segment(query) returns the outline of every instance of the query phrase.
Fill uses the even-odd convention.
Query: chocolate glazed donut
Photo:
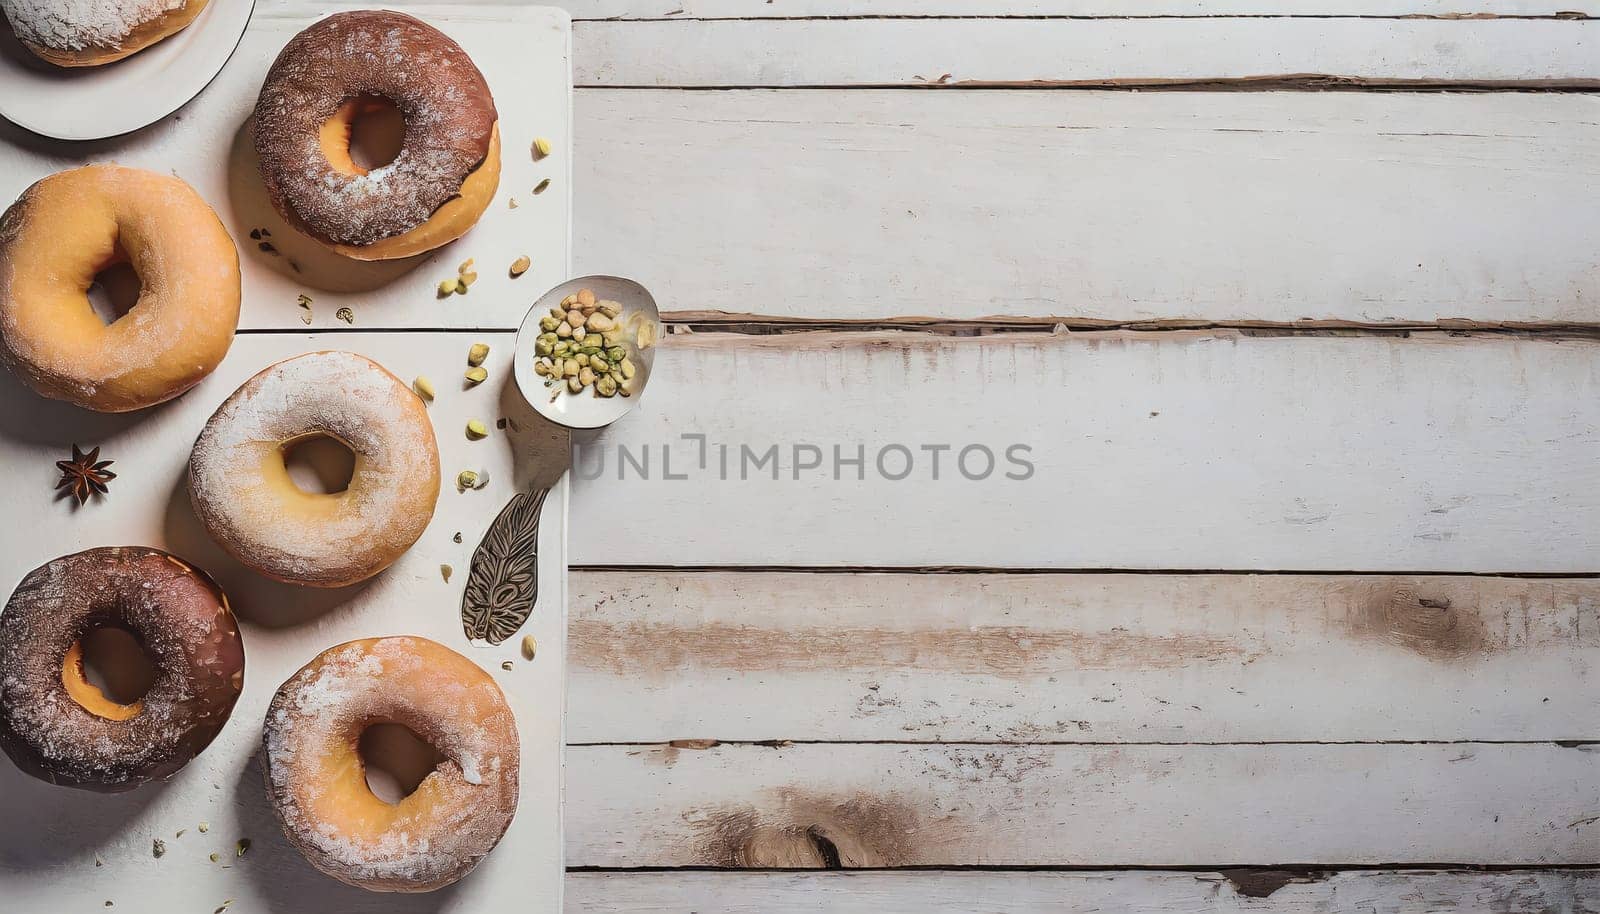
[[[266,191],[278,213],[307,234],[345,255],[368,260],[401,258],[437,247],[464,234],[483,212],[498,185],[498,115],[487,84],[467,54],[449,37],[411,16],[372,9],[330,15],[298,34],[284,47],[267,73],[255,110],[254,142]],[[378,99],[391,101],[404,120],[404,138],[397,158],[369,171],[350,159],[350,133],[355,116]]]
[[[24,772],[51,783],[103,792],[120,792],[175,773],[209,744],[226,722],[242,688],[244,655],[238,628],[223,593],[207,575],[168,553],[148,547],[101,547],[55,559],[25,575],[0,616],[0,747]],[[101,627],[122,628],[138,639],[156,669],[155,681],[143,696],[128,704],[115,703],[84,677],[82,647],[84,636]]]

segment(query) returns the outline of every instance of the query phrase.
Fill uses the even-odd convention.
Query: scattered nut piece
[[[216,864],[220,859],[220,855],[217,853],[211,853],[208,857],[209,861]]]
[[[513,210],[519,207],[515,197],[511,197],[509,200],[509,208]]]
[[[541,159],[550,155],[552,150],[552,146],[549,140],[543,137],[537,137],[533,143],[534,159]]]
[[[187,829],[180,829],[174,835],[175,839],[180,838],[186,833]]]
[[[438,296],[443,299],[456,292],[462,288],[459,280],[455,278],[451,278],[440,282],[438,289]]]
[[[465,470],[458,474],[457,481],[458,491],[463,491],[477,487],[478,475],[475,471]]]
[[[490,351],[490,347],[482,343],[473,343],[469,349],[467,357],[467,364],[470,366],[480,366],[485,360]]]
[[[465,379],[473,386],[481,383],[487,379],[487,370],[481,367],[474,367],[466,370],[464,374]]]
[[[242,857],[250,848],[252,843],[249,838],[241,838],[236,843],[236,857]]]
[[[475,419],[470,419],[466,425],[466,436],[471,440],[477,440],[487,437],[488,429],[481,420]]]
[[[449,564],[440,564],[440,571],[444,582],[448,583],[453,573],[453,567]]]
[[[512,278],[517,278],[524,274],[531,267],[531,261],[528,256],[524,255],[517,258],[510,267],[509,274]]]
[[[154,839],[152,843],[152,855],[156,858],[162,858],[166,853],[166,846],[164,841],[160,839]]]
[[[551,178],[545,178],[536,185],[532,192],[536,195],[542,194],[549,186],[551,182]]]
[[[525,660],[533,660],[536,654],[537,646],[536,639],[531,635],[525,635],[521,641],[521,653]]]
[[[200,822],[197,828],[199,832],[203,834],[209,832],[209,824],[206,822]]]
[[[463,274],[471,270],[475,262],[474,258],[469,258],[458,266],[458,274]]]
[[[478,273],[471,271],[460,273],[459,281],[461,286],[461,291],[465,294],[465,287],[470,286],[478,277]]]
[[[501,665],[502,670],[509,671],[513,670],[513,663],[510,661],[504,661]]]
[[[419,375],[414,380],[412,385],[415,392],[425,401],[432,402],[435,397],[435,389],[433,384],[430,379],[425,376]]]
[[[341,307],[336,312],[336,318],[348,324],[353,324],[354,315],[352,309],[348,307]]]
[[[452,540],[455,543],[460,544],[463,542],[463,538],[462,533],[458,531],[453,535]]]
[[[302,310],[301,318],[303,322],[308,325],[312,323],[313,317],[311,306],[313,300],[308,296],[304,294],[300,294],[297,299],[297,303]]]

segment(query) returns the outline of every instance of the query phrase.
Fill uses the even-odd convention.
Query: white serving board
[[[484,73],[500,115],[502,174],[498,192],[480,221],[465,237],[431,254],[386,265],[365,265],[337,258],[285,226],[267,202],[257,173],[247,126],[266,71],[284,44],[319,16],[345,8],[378,8],[296,2],[259,8],[239,47],[211,85],[175,114],[142,131],[106,140],[68,144],[35,136],[0,121],[0,207],[7,206],[33,181],[57,171],[94,162],[113,162],[175,174],[190,183],[216,209],[239,247],[244,275],[241,329],[350,329],[336,314],[342,306],[353,310],[355,329],[418,328],[514,329],[541,291],[566,278],[570,255],[571,122],[570,19],[564,11],[545,7],[395,4],[395,8],[428,22],[459,42]],[[481,278],[466,296],[436,297],[438,284],[470,256]],[[282,256],[264,254],[249,233],[265,227]],[[521,255],[531,257],[532,269],[515,281],[508,276],[509,265]],[[552,154],[536,162],[530,149],[536,136],[551,140]],[[297,299],[302,293],[313,298],[309,326]],[[532,190],[545,177],[552,181],[537,197]],[[287,265],[292,258],[302,269],[297,274]],[[330,285],[362,287],[332,292]]]
[[[0,575],[5,597],[26,572],[55,556],[99,545],[163,546],[213,574],[228,593],[241,622],[247,657],[244,691],[230,721],[211,747],[170,781],[114,796],[53,787],[27,777],[0,757],[0,909],[10,914],[103,909],[142,914],[213,910],[231,898],[230,912],[341,913],[555,911],[560,909],[566,481],[556,482],[566,461],[566,434],[538,417],[516,394],[510,373],[511,333],[269,334],[240,337],[219,370],[179,400],[143,413],[118,416],[95,414],[33,396],[0,372],[0,462],[9,476],[0,535]],[[512,702],[522,741],[521,803],[501,846],[458,885],[424,896],[379,895],[349,888],[311,869],[286,842],[265,800],[258,751],[265,708],[278,685],[321,650],[351,639],[401,633],[428,636],[470,657],[490,672]],[[347,348],[375,359],[405,380],[426,373],[439,389],[429,411],[438,438],[444,484],[433,520],[417,544],[389,569],[365,585],[330,591],[279,584],[259,577],[228,557],[208,539],[191,512],[184,474],[192,442],[210,413],[244,380],[272,361],[322,348]],[[516,639],[494,648],[470,646],[460,629],[459,604],[473,550],[490,522],[515,490],[555,484],[543,508],[537,608],[523,632],[535,635],[540,647],[533,662],[521,660]],[[108,497],[79,508],[53,496],[54,465],[74,443],[101,446],[118,474]],[[466,391],[459,380],[469,344],[490,343],[489,382]],[[491,483],[482,491],[456,492],[452,478],[463,468],[488,469]],[[471,417],[484,419],[492,433],[482,441],[467,441],[463,425]],[[239,838],[254,842],[244,858],[232,857]],[[164,839],[168,852],[158,860],[151,852],[153,838]],[[493,428],[500,417],[508,418],[520,432]],[[449,584],[442,579],[441,562],[455,567]]]

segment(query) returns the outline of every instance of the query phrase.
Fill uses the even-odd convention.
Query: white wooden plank
[[[36,137],[0,120],[0,207],[6,206],[32,182],[50,173],[93,162],[109,161],[174,174],[188,181],[217,212],[239,249],[244,282],[240,326],[247,329],[349,329],[338,309],[350,307],[357,329],[464,327],[515,330],[536,295],[565,278],[570,264],[570,23],[561,11],[529,6],[406,4],[404,10],[431,23],[462,44],[485,75],[500,112],[502,175],[494,201],[467,236],[429,255],[385,264],[361,264],[335,255],[285,225],[268,202],[261,186],[247,125],[266,71],[284,44],[320,14],[353,4],[263,3],[230,62],[200,96],[171,117],[134,134],[88,143],[60,143]],[[470,256],[481,278],[469,295],[438,299],[437,285]],[[557,153],[537,163],[529,150],[536,135],[551,139]],[[524,253],[532,258],[531,270],[513,282],[506,271]],[[531,189],[544,177],[552,178],[550,188],[535,198]],[[271,238],[254,241],[249,234],[266,227]],[[309,311],[297,305],[301,293],[313,299]]]
[[[833,855],[845,867],[1000,865],[1037,866],[1449,863],[1554,865],[1593,862],[1600,848],[1600,752],[1542,744],[1034,747],[849,745],[766,747],[569,747],[567,865],[583,867],[735,866],[757,868],[819,868]]]
[[[93,546],[137,544],[165,548],[193,562],[219,581],[240,619],[247,661],[244,691],[227,726],[210,748],[169,782],[113,797],[47,786],[0,760],[0,907],[9,912],[97,909],[111,899],[117,911],[211,910],[232,897],[238,910],[292,910],[306,914],[413,912],[461,914],[514,907],[532,897],[559,903],[562,867],[560,838],[564,637],[564,484],[549,495],[540,534],[540,600],[527,629],[542,645],[534,663],[520,660],[515,643],[474,650],[462,635],[458,609],[472,551],[515,487],[551,480],[565,450],[564,437],[539,430],[536,417],[510,390],[512,334],[421,333],[403,334],[255,334],[239,338],[217,371],[183,397],[157,408],[120,416],[90,413],[32,395],[0,371],[0,465],[8,471],[0,568],[1,599],[27,571],[54,557]],[[520,812],[496,853],[455,889],[424,897],[377,895],[342,886],[313,870],[286,841],[267,803],[258,757],[265,708],[279,684],[319,652],[343,641],[391,634],[422,634],[466,654],[494,675],[513,706],[523,743]],[[351,349],[376,360],[405,380],[428,373],[439,391],[431,409],[446,482],[431,522],[419,541],[383,574],[350,588],[320,590],[266,581],[226,555],[202,530],[189,503],[185,469],[196,434],[218,405],[242,382],[272,361],[326,348]],[[103,447],[102,458],[115,460],[110,496],[77,508],[55,496],[55,464],[74,444]],[[489,342],[491,381],[468,391],[457,380],[472,341]],[[493,424],[498,416],[513,417],[527,434],[495,431],[483,441],[466,441],[463,424],[472,416]],[[458,494],[448,480],[468,467],[488,470],[492,482],[483,490]],[[166,840],[169,853],[155,860],[151,848],[154,837]],[[251,839],[249,855],[234,858],[235,840]],[[439,567],[447,562],[456,572],[447,583]],[[211,852],[222,854],[228,868],[208,861]]]
[[[584,202],[575,222],[578,272],[625,272],[648,284],[666,311],[754,313],[770,317],[842,320],[919,316],[946,319],[1043,317],[1083,323],[1114,321],[1595,323],[1600,313],[1600,96],[1573,94],[1214,93],[801,91],[651,92],[585,90],[578,92],[577,179]]]
[[[1590,869],[1493,871],[1450,870],[1299,872],[1283,871],[1173,872],[1146,871],[1026,872],[704,872],[580,872],[567,875],[568,912],[643,912],[718,914],[810,914],[819,910],[844,914],[926,914],[930,912],[1010,914],[1049,912],[1181,912],[1185,914],[1240,914],[1245,911],[1278,914],[1412,914],[1419,911],[1555,911],[1584,914],[1600,911],[1600,875]]]
[[[1600,645],[1600,581],[1460,577],[889,574],[589,571],[573,574],[569,669],[572,684],[569,741],[600,743],[706,738],[739,741],[975,741],[1158,742],[1581,739],[1600,732],[1592,662]]]
[[[1592,20],[1460,20],[1353,18],[1045,19],[869,19],[589,21],[575,24],[574,78],[577,85],[622,87],[915,85],[979,83],[1074,83],[1229,80],[1315,73],[1363,81],[1440,82],[1549,81],[1593,85],[1600,76],[1600,23]]]
[[[1600,12],[1593,4],[1568,0],[1335,0],[1089,0],[769,0],[566,0],[553,4],[568,10],[575,19],[721,19],[889,16],[914,17],[1120,17],[1260,15],[1293,16],[1459,16],[1595,14]]]
[[[1590,458],[1600,439],[1600,343],[1421,334],[1406,338],[1119,332],[950,339],[916,334],[674,335],[663,345],[642,408],[601,433],[583,437],[573,485],[586,509],[573,516],[573,562],[604,565],[959,566],[1017,568],[1585,573],[1596,569],[1600,506],[1600,465]]]

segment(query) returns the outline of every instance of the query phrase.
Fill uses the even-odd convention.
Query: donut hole
[[[375,797],[389,804],[397,804],[416,791],[420,785],[447,757],[430,743],[402,724],[390,722],[378,722],[369,725],[362,733],[358,742],[358,752],[364,766],[366,784]]]
[[[395,102],[381,95],[363,94],[346,100],[323,126],[321,133],[321,144],[325,155],[336,170],[346,174],[363,175],[393,162],[400,156],[404,142],[406,126],[403,114]]]
[[[138,304],[142,291],[142,281],[132,263],[125,259],[118,259],[97,272],[86,293],[92,310],[108,327],[130,312]]]
[[[355,467],[355,456],[352,450],[339,439],[330,435],[316,434],[297,439],[282,446],[283,462],[289,478],[296,488],[307,494],[334,495],[347,490],[353,478]]]
[[[113,720],[124,720],[138,713],[140,700],[147,694],[157,678],[157,665],[138,636],[119,625],[108,623],[90,628],[69,650],[63,667],[63,682],[74,701],[94,715]]]

